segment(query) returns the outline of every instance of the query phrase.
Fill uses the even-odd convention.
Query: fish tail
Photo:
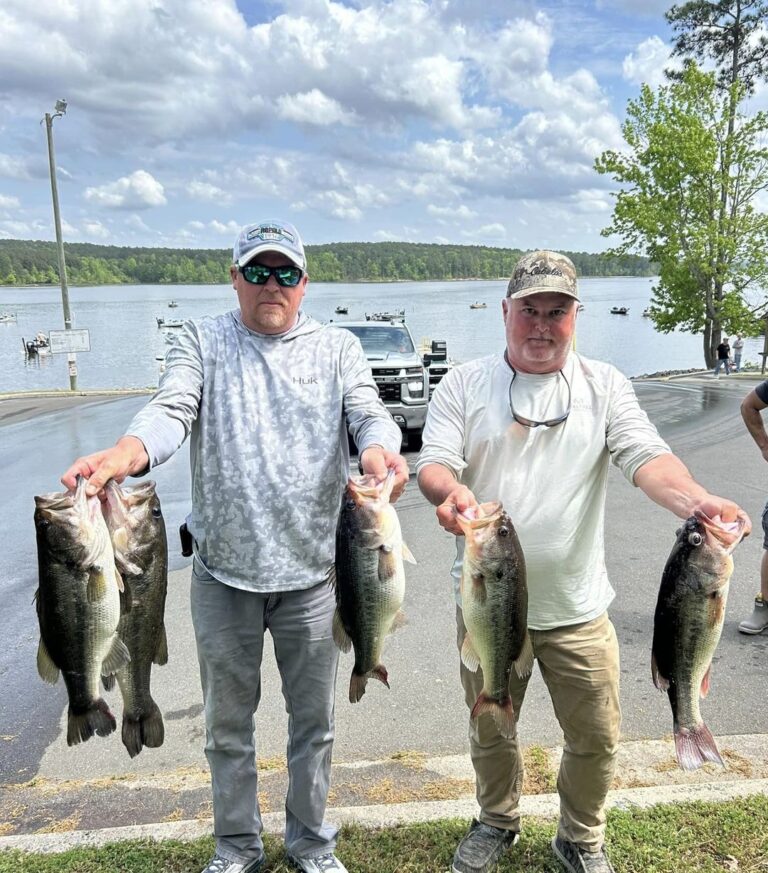
[[[354,703],[359,702],[365,692],[368,678],[375,678],[389,688],[388,675],[386,668],[382,664],[378,664],[374,669],[367,673],[363,674],[355,673],[354,668],[350,679],[349,698],[350,702]]]
[[[84,712],[75,712],[70,708],[68,713],[67,742],[69,746],[75,745],[81,742],[86,741],[95,734],[106,737],[116,729],[116,721],[107,704],[102,698],[97,698]]]
[[[122,726],[122,741],[132,759],[139,754],[144,746],[151,748],[156,748],[162,746],[164,739],[164,725],[162,715],[156,704],[153,700],[151,708],[147,714],[136,718],[124,712]]]
[[[507,696],[498,700],[481,691],[469,717],[473,719],[484,713],[491,714],[500,733],[506,738],[512,738],[515,734],[515,716],[511,698]]]
[[[675,724],[674,732],[676,756],[680,767],[684,770],[695,770],[707,761],[725,766],[724,762],[720,755],[714,738],[711,732],[703,721],[692,729],[679,727]]]

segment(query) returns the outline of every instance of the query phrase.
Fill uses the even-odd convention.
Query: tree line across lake
[[[507,278],[524,250],[474,246],[381,242],[377,243],[337,243],[306,246],[308,271],[312,280],[323,282],[356,282],[415,281]],[[139,284],[222,284],[229,280],[230,250],[147,248],[106,246],[83,243],[69,243],[64,246],[68,281],[72,285]],[[57,250],[54,242],[0,239],[0,285],[59,285]],[[647,258],[629,254],[567,252],[581,276],[654,276],[653,266]]]

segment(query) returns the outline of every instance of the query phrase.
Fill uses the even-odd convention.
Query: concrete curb
[[[212,834],[212,819],[184,821],[68,832],[0,837],[0,851],[16,850],[29,853],[52,854],[77,848],[96,847],[129,840],[167,840],[190,841]],[[768,778],[727,782],[719,781],[687,786],[676,785],[626,789],[608,792],[607,809],[644,809],[659,805],[693,802],[722,802],[758,795],[768,796]],[[329,808],[327,818],[338,824],[352,824],[374,828],[454,818],[470,819],[478,812],[475,800],[460,800]],[[523,797],[520,805],[522,816],[553,820],[559,816],[559,798],[556,793]],[[264,830],[271,833],[284,833],[284,813],[270,813],[263,816]]]

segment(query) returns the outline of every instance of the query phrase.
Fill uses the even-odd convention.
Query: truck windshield
[[[375,353],[410,354],[414,352],[414,348],[411,338],[405,329],[389,325],[349,325],[339,324],[356,335],[359,339],[366,353]]]

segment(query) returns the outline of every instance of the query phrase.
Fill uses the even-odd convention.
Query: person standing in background
[[[740,372],[744,342],[741,335],[737,335],[736,339],[733,344],[734,364],[735,372]]]
[[[721,342],[717,348],[717,359],[714,371],[714,377],[719,378],[720,369],[724,366],[726,376],[730,374],[729,364],[730,354],[730,346],[728,342],[728,337],[723,337]]]

